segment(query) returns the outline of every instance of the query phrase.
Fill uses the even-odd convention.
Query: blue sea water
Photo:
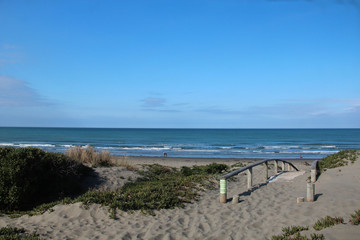
[[[98,150],[106,150],[115,155],[132,156],[162,156],[163,152],[167,153],[168,157],[242,158],[297,158],[301,156],[305,159],[314,158],[318,159],[345,149],[360,149],[360,129],[120,129],[98,128],[18,128],[0,127],[0,146],[28,147],[29,146],[36,147],[53,152],[64,152],[69,148],[77,145],[84,146],[89,145],[93,146]]]

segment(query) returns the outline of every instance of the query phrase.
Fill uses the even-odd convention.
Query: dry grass
[[[129,161],[129,160],[128,156],[124,156],[120,157],[116,159],[114,164],[117,166],[123,167],[127,169],[128,170],[133,171],[137,171],[140,169],[136,166],[132,165]]]
[[[111,166],[113,165],[111,161],[111,155],[109,151],[103,151],[99,152],[95,150],[92,146],[88,146],[84,147],[77,146],[73,148],[69,148],[66,152],[67,157],[68,156],[72,159],[82,163],[85,164],[89,165],[93,167],[102,166]]]

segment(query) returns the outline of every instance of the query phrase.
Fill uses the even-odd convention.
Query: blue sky
[[[360,1],[356,0],[233,0],[131,0],[126,1],[96,0],[33,0],[0,0],[0,126],[71,127],[135,127],[204,128],[360,128]]]

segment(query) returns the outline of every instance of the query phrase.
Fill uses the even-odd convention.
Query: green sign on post
[[[220,179],[220,194],[226,194],[227,192],[227,181],[224,179]]]

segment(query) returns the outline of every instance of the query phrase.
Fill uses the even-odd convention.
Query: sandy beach
[[[271,239],[271,236],[281,234],[281,228],[292,225],[309,226],[309,230],[302,233],[308,235],[315,232],[324,234],[326,239],[359,239],[360,227],[351,225],[349,221],[350,214],[360,208],[360,159],[348,166],[328,170],[322,174],[316,184],[316,202],[296,203],[296,197],[306,197],[306,180],[310,175],[310,165],[312,160],[297,160],[293,159],[292,163],[303,172],[293,179],[281,179],[268,183],[263,183],[263,167],[255,167],[253,171],[254,179],[254,187],[252,191],[247,191],[246,174],[241,174],[228,183],[228,200],[234,195],[240,195],[240,201],[237,205],[230,202],[223,204],[219,203],[219,189],[202,191],[199,201],[188,204],[183,208],[155,211],[155,216],[145,215],[138,211],[131,213],[118,211],[116,220],[110,219],[108,209],[99,205],[94,204],[87,209],[79,203],[68,205],[56,205],[53,210],[37,216],[23,216],[15,219],[4,216],[0,216],[0,227],[11,226],[24,228],[30,231],[35,231],[44,239]],[[176,167],[208,164],[214,162],[225,163],[230,165],[241,161],[249,163],[255,159],[210,159],[164,158],[120,157],[115,161],[122,161],[134,165],[150,164],[155,163]],[[136,178],[137,174],[119,166],[109,168],[96,168],[97,178],[88,178],[86,184],[94,184],[101,189],[115,189],[121,187],[127,180]],[[311,226],[318,220],[326,215],[343,217],[346,223],[316,232]],[[273,175],[274,170],[272,165],[268,176]]]

